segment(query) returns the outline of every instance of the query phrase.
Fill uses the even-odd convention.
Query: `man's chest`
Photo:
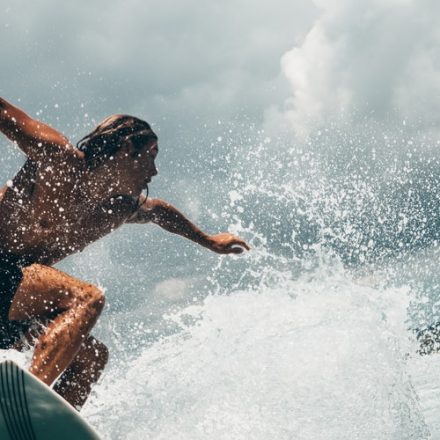
[[[47,257],[51,256],[57,260],[81,250],[89,244],[110,233],[121,226],[138,208],[137,200],[133,197],[117,196],[98,201],[89,197],[73,186],[66,192],[66,186],[60,187],[55,186],[56,190],[48,192],[41,187],[41,183],[36,182],[34,188],[24,188],[16,191],[12,188],[8,188],[1,202],[2,206],[0,217],[0,234],[8,248],[21,254],[28,253],[37,256],[44,253]]]

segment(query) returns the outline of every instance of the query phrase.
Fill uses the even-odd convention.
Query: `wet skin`
[[[151,141],[136,151],[131,141],[124,141],[113,157],[95,168],[89,166],[82,152],[73,146],[63,135],[47,125],[33,119],[16,107],[0,98],[0,130],[26,154],[27,161],[17,175],[0,191],[0,252],[9,252],[26,261],[21,282],[14,297],[9,313],[10,321],[37,318],[48,325],[34,337],[35,348],[30,371],[46,383],[51,384],[58,378],[54,388],[75,407],[80,408],[87,397],[92,383],[98,379],[108,359],[107,347],[89,335],[104,306],[104,295],[98,288],[51,267],[55,263],[87,246],[125,223],[154,223],[171,232],[189,239],[215,252],[225,254],[233,253],[237,254],[250,249],[242,239],[227,233],[209,235],[203,232],[174,207],[160,199],[146,199],[140,193],[157,173],[155,162],[158,151],[157,141]]]

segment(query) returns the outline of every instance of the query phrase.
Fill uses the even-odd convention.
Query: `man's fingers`
[[[249,251],[250,249],[249,245],[247,243],[240,239],[237,239],[228,245],[231,247],[232,246],[240,246],[245,249]]]
[[[241,241],[235,241],[227,245],[228,252],[238,254],[243,253],[245,247]]]
[[[236,247],[230,247],[230,252],[235,254],[239,254],[243,253],[243,249],[240,247],[234,246]]]
[[[217,238],[217,244],[215,251],[219,253],[226,254],[231,254],[229,253],[237,254],[242,254],[245,250],[249,251],[250,247],[245,241],[240,238],[228,233],[224,233],[213,237]]]
[[[241,244],[245,249],[249,251],[250,249],[250,247],[246,242],[242,241]]]

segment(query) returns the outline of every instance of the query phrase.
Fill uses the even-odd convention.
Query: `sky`
[[[257,9],[253,2],[247,0],[214,2],[192,1],[156,1],[148,0],[76,2],[59,8],[59,2],[44,0],[39,2],[2,0],[0,34],[2,67],[0,93],[14,101],[20,98],[24,107],[32,112],[47,107],[47,118],[60,118],[62,125],[86,122],[84,115],[98,120],[108,113],[122,111],[138,114],[153,122],[160,123],[160,129],[166,132],[183,123],[196,126],[204,120],[222,119],[245,114],[261,118],[265,108],[282,101],[288,85],[280,70],[280,57],[296,42],[304,38],[317,9],[310,1],[260,2]]]
[[[440,62],[437,49],[440,37],[437,24],[440,5],[433,0],[286,0],[254,2],[246,0],[207,2],[199,0],[178,1],[174,0],[80,1],[60,7],[56,1],[42,0],[38,2],[0,0],[0,56],[2,60],[0,94],[6,98],[21,104],[23,108],[58,127],[75,141],[109,113],[123,112],[141,116],[154,124],[169,151],[179,155],[179,142],[190,133],[195,137],[203,135],[204,129],[219,121],[254,122],[269,130],[292,130],[295,135],[302,136],[339,118],[352,124],[369,117],[372,121],[409,120],[417,130],[436,131],[439,124]]]
[[[433,129],[438,130],[440,103],[440,58],[438,52],[440,33],[438,29],[439,3],[431,0],[357,0],[317,0],[318,16],[300,45],[294,47],[282,56],[283,71],[291,86],[292,93],[286,105],[289,121],[297,132],[307,132],[316,124],[327,124],[339,114],[345,113],[344,117],[352,123],[365,117],[374,121],[407,120],[417,129],[427,131]]]
[[[246,154],[263,147],[268,158],[281,145],[271,140],[279,136],[287,141],[307,144],[306,138],[330,127],[341,126],[347,131],[363,131],[365,125],[385,125],[389,131],[399,132],[403,124],[415,136],[436,140],[440,129],[440,46],[439,3],[433,0],[277,0],[273,1],[227,0],[212,1],[192,0],[134,0],[57,2],[53,0],[0,0],[0,95],[21,107],[31,115],[51,124],[76,142],[105,117],[114,113],[133,114],[150,122],[159,136],[158,174],[150,188],[151,195],[164,198],[180,208],[203,227],[227,228],[229,219],[223,215],[229,201],[225,178],[234,166],[224,159],[232,152]],[[191,293],[187,267],[196,267],[193,279],[204,277],[205,264],[216,264],[214,257],[160,231],[134,226],[102,241],[83,254],[69,259],[63,268],[107,287],[110,295],[127,286],[127,277],[137,279],[159,297],[174,302],[177,291]],[[2,137],[0,145],[4,152],[0,168],[0,178],[6,181],[17,169],[24,158]],[[163,269],[164,264],[176,268],[173,277]],[[272,170],[268,167],[261,179],[270,179]],[[262,156],[253,160],[258,175],[258,163]],[[119,269],[126,262],[123,278]]]

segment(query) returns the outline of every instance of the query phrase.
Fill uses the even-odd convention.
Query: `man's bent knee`
[[[87,310],[89,312],[96,316],[100,315],[104,307],[105,303],[105,296],[102,290],[95,286],[91,285],[86,285],[88,286],[78,289],[78,293],[74,300],[78,306],[85,307]]]
[[[97,287],[91,284],[76,279],[56,269],[36,264],[34,264],[23,269],[23,278],[14,296],[9,313],[9,319],[16,320],[22,320],[35,317],[39,318],[51,316],[52,317],[71,309],[83,308],[90,317],[98,317],[103,309],[105,301],[103,292]]]

